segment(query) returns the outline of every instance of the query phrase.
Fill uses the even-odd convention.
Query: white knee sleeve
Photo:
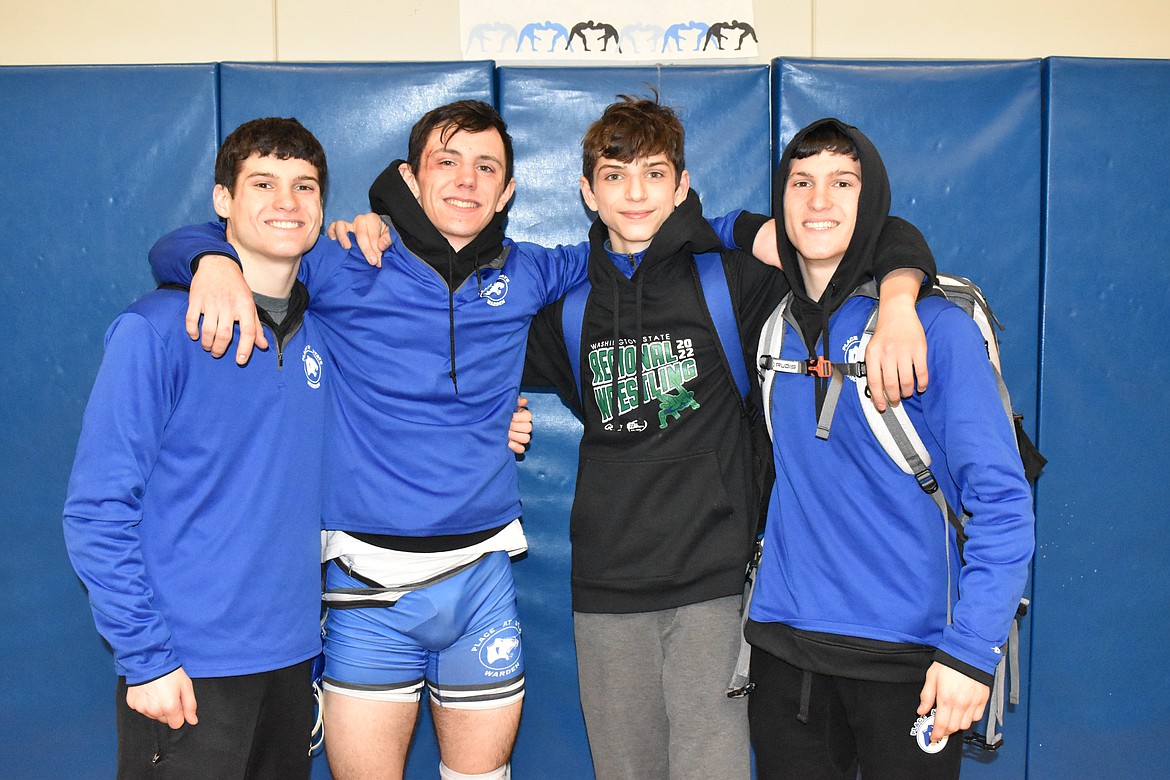
[[[439,769],[439,775],[442,780],[510,780],[510,763],[506,763],[502,766],[494,770],[485,773],[477,774],[466,774],[454,771],[440,762]]]

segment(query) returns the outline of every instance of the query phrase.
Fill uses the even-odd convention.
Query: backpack
[[[817,424],[817,438],[827,439],[845,376],[865,377],[865,363],[833,363],[817,357],[802,361],[780,359],[787,322],[800,332],[790,311],[791,293],[776,308],[762,329],[757,351],[757,368],[762,386],[764,414],[768,433],[772,435],[771,398],[777,373],[809,374],[831,379]],[[902,406],[888,406],[886,412],[880,413],[872,406],[865,382],[854,382],[866,420],[882,447],[903,472],[914,477],[919,487],[931,497],[948,523],[954,528],[961,561],[966,537],[964,526],[968,515],[956,512],[947,502],[931,470],[931,457]],[[1002,377],[997,329],[1003,329],[979,287],[966,278],[939,274],[931,294],[942,296],[965,311],[979,327],[995,376],[1004,411],[1013,426],[1027,480],[1035,481],[1046,461],[1023,430],[1022,416],[1013,411],[1009,393]],[[965,741],[988,750],[996,750],[1002,743],[1002,735],[997,731],[1003,722],[1004,692],[1009,666],[1011,683],[1007,698],[1013,705],[1019,702],[1018,622],[1026,614],[1030,601],[1024,597],[1017,609],[1004,650],[1004,657],[997,667],[987,707],[985,734],[971,733]],[[877,285],[869,280],[853,294],[876,299],[858,348],[858,354],[863,356],[876,327],[877,315]],[[948,587],[947,621],[951,623],[951,607]]]
[[[731,300],[730,293],[721,254],[715,252],[693,255],[701,300],[705,305],[717,333],[723,362],[745,415],[759,417],[745,399],[752,388]],[[583,409],[585,393],[580,364],[581,344],[585,306],[591,287],[587,280],[565,294],[562,311],[562,331]],[[748,679],[750,660],[750,646],[743,638],[743,627],[747,619],[749,604],[761,551],[758,539],[753,557],[747,566],[741,616],[740,649],[735,669],[727,690],[728,697],[745,696],[751,689]],[[757,479],[760,489],[760,524],[757,535],[762,533],[768,495],[773,476],[771,452],[761,426],[753,424],[753,447],[757,460]]]

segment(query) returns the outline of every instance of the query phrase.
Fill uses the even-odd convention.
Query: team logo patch
[[[480,297],[484,298],[490,306],[499,306],[504,304],[509,287],[510,280],[506,275],[500,274],[492,283],[480,291]]]
[[[485,669],[485,675],[492,677],[507,677],[518,670],[521,650],[520,628],[518,622],[509,620],[502,625],[484,632],[472,648],[472,651],[477,653],[481,664]]]
[[[928,715],[917,718],[910,731],[910,735],[915,738],[920,749],[929,754],[935,754],[943,750],[949,740],[949,736],[943,738],[934,744],[931,740],[934,724],[935,710],[932,709]]]
[[[318,353],[311,346],[306,345],[302,353],[301,358],[307,380],[308,385],[312,388],[316,389],[320,387],[323,363]]]

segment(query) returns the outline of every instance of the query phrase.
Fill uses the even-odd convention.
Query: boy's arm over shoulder
[[[889,216],[879,237],[874,256],[872,273],[875,279],[881,282],[887,274],[898,269],[915,269],[923,273],[922,288],[925,294],[933,287],[937,272],[936,264],[929,246],[922,234],[912,223],[898,217]]]
[[[929,380],[926,339],[915,306],[916,300],[933,286],[936,270],[932,253],[923,236],[913,224],[896,217],[888,217],[879,238],[874,257],[873,277],[880,283],[880,303],[877,326],[866,352],[867,382],[872,402],[880,412],[889,404],[897,405],[901,399],[926,390]]]
[[[268,343],[257,313],[252,292],[245,279],[237,252],[227,240],[222,223],[212,222],[180,228],[162,237],[150,250],[151,267],[159,281],[191,285],[185,330],[192,339],[201,341],[203,348],[217,358],[225,354],[234,337],[234,325],[239,322],[240,336],[236,349],[236,362],[243,366],[248,360],[254,346],[266,350]],[[297,275],[309,290],[311,300],[320,295],[331,277],[331,271],[343,262],[348,253],[334,240],[320,239],[302,258]]]
[[[563,299],[542,309],[533,320],[529,330],[522,382],[523,387],[554,387],[570,407],[577,408],[579,404],[577,378],[573,377],[562,326]]]
[[[139,534],[146,482],[155,465],[176,392],[165,341],[145,317],[130,313],[119,316],[106,336],[106,351],[86,410],[64,509],[63,528],[68,555],[78,575],[86,585],[97,629],[113,648],[117,670],[132,686],[168,674],[181,665],[171,645],[166,618],[154,607],[152,590],[147,579]],[[172,322],[177,329],[180,312],[175,311]]]
[[[709,219],[709,223],[719,237],[724,249],[741,249],[760,262],[775,268],[782,268],[777,245],[775,220],[765,215],[739,210],[735,210],[721,217]]]
[[[238,255],[226,238],[223,226],[217,221],[179,228],[162,237],[150,250],[149,257],[152,269],[160,281],[190,285],[191,290],[186,318],[186,331],[192,340],[200,340],[204,349],[217,358],[225,353],[233,340],[235,322],[240,323],[240,338],[237,345],[236,362],[241,365],[246,364],[254,345],[267,349],[267,340],[260,323],[251,291],[244,278]]]
[[[547,306],[563,297],[568,290],[583,282],[586,278],[590,246],[588,242],[549,247],[527,242],[510,242],[512,251],[521,252],[535,261],[535,267],[544,282],[544,305]]]

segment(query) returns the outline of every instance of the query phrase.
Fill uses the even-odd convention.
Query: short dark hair
[[[440,129],[440,141],[444,143],[457,132],[479,133],[494,128],[499,134],[503,142],[505,154],[505,183],[513,179],[514,159],[512,140],[504,120],[490,104],[477,100],[462,100],[443,105],[429,111],[413,126],[409,136],[407,162],[412,172],[417,175],[426,144],[433,130]]]
[[[855,161],[859,161],[859,151],[851,138],[834,122],[825,122],[805,135],[791,152],[791,160],[804,159],[815,156],[825,151],[849,157]]]
[[[685,132],[679,117],[672,108],[660,104],[658,92],[652,89],[653,99],[618,94],[619,100],[607,106],[601,117],[588,128],[582,140],[583,153],[582,173],[592,186],[596,162],[603,157],[627,163],[658,154],[666,155],[675,168],[676,178],[685,170]]]
[[[280,118],[270,117],[250,120],[236,128],[225,140],[218,152],[215,165],[215,183],[221,185],[234,195],[234,186],[245,161],[254,154],[264,157],[273,157],[284,160],[292,158],[304,160],[315,167],[323,202],[327,186],[327,165],[324,149],[314,135],[295,118]]]

